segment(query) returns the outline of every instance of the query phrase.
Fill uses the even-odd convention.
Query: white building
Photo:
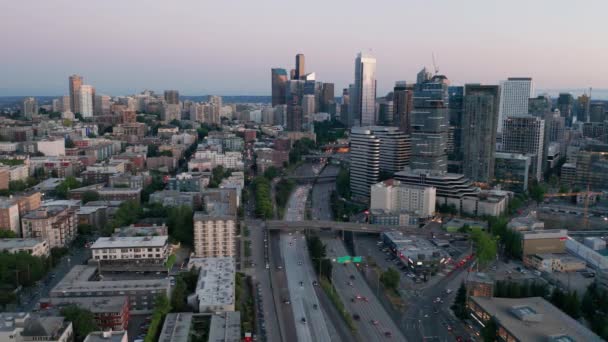
[[[168,240],[168,236],[147,236],[137,237],[99,237],[96,241],[90,248],[92,253],[93,260],[128,260],[137,259],[141,260],[148,259],[157,259],[166,260],[169,253]]]
[[[37,142],[37,146],[38,152],[42,153],[46,156],[65,156],[65,143],[64,139],[55,139],[54,140],[50,139],[42,140]]]
[[[236,224],[235,218],[231,216],[212,216],[208,215],[203,212],[196,212],[194,215],[194,239],[195,255],[198,257],[233,257],[235,254],[235,246]]]
[[[232,152],[220,153],[216,151],[208,150],[199,150],[195,152],[194,159],[199,160],[209,160],[212,168],[220,165],[227,169],[239,170],[243,170],[244,167],[242,153],[240,152]]]
[[[199,269],[199,275],[196,287],[195,293],[188,297],[188,302],[192,307],[197,307],[199,312],[212,312],[235,311],[235,262],[233,257],[222,257],[220,258],[191,258],[189,262],[189,268],[195,267]]]
[[[3,239],[0,239],[0,252],[6,252],[14,254],[21,252],[25,252],[33,256],[42,257],[48,257],[50,254],[50,249],[49,245],[47,241],[42,239],[28,238],[23,239],[19,238],[7,238]]]
[[[84,117],[92,117],[94,113],[93,114],[94,92],[94,87],[90,85],[80,85],[79,95],[80,107],[78,112]]]
[[[505,118],[516,116],[528,115],[528,104],[530,98],[534,97],[534,86],[531,78],[508,78],[508,79],[500,82],[500,104],[499,109],[498,132],[502,133],[503,122]]]
[[[372,185],[371,190],[371,195],[370,210],[382,210],[390,212],[395,212],[406,211],[417,215],[424,218],[433,216],[435,211],[436,195],[436,187],[403,184],[396,180],[390,180]]]

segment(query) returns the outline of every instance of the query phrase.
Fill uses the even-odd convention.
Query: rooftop
[[[170,313],[166,315],[165,319],[160,336],[159,337],[159,342],[189,342],[189,334],[192,321],[192,313],[185,312],[183,313]]]
[[[98,238],[96,242],[90,247],[91,249],[112,248],[124,248],[135,247],[139,248],[154,247],[161,247],[166,245],[168,241],[168,236],[145,236],[123,237],[102,237]]]
[[[34,247],[39,244],[45,241],[41,239],[31,238],[4,238],[0,240],[0,251],[13,248],[29,248]]]
[[[471,297],[472,301],[478,305],[486,312],[495,317],[499,324],[520,341],[540,342],[553,341],[561,341],[559,337],[566,342],[568,337],[573,341],[602,341],[601,338],[541,297],[517,298],[499,298]]]
[[[125,331],[97,331],[89,333],[83,342],[121,342],[126,339],[125,335],[128,333]]]
[[[71,305],[75,305],[81,308],[87,309],[93,313],[121,312],[126,302],[128,302],[128,297],[124,296],[108,296],[106,297],[83,297],[55,298],[51,299],[51,303],[55,306],[61,307]]]
[[[212,315],[209,334],[209,342],[237,342],[241,341],[240,312],[226,312],[219,314]]]
[[[28,219],[45,219],[56,216],[69,208],[66,206],[46,206],[29,212],[24,215],[23,218]]]
[[[212,305],[226,305],[234,303],[235,269],[235,260],[231,257],[219,257],[215,258],[190,258],[189,267],[195,267],[200,268],[196,289],[196,293],[199,301],[199,305],[203,306]]]

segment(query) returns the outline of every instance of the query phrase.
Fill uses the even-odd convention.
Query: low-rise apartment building
[[[33,238],[42,239],[48,241],[50,248],[59,247],[66,247],[72,242],[76,235],[77,229],[76,211],[66,206],[50,206],[39,208],[29,212],[23,216],[21,221],[22,225],[22,236],[25,238]]]
[[[50,254],[50,248],[48,243],[46,240],[33,238],[7,238],[5,239],[0,239],[0,252],[16,253],[25,252],[33,256],[42,257],[48,257]]]
[[[92,259],[97,261],[100,271],[124,272],[128,271],[151,272],[166,271],[165,263],[169,255],[170,251],[168,243],[168,236],[144,236],[122,237],[101,237],[90,247],[92,254]]]
[[[195,212],[194,217],[194,239],[195,255],[198,257],[234,257],[235,252],[236,219],[232,216],[212,216],[208,215],[203,212]]]

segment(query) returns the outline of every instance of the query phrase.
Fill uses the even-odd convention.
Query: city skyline
[[[178,89],[183,95],[270,95],[267,83],[268,69],[292,66],[294,54],[303,53],[306,57],[306,70],[314,70],[320,79],[334,82],[337,90],[345,88],[352,82],[352,61],[357,52],[371,50],[377,60],[378,97],[386,94],[398,80],[413,81],[416,73],[423,65],[432,68],[432,53],[436,56],[438,67],[455,84],[475,83],[494,84],[509,77],[533,77],[537,90],[593,87],[597,90],[595,98],[608,98],[598,90],[608,88],[602,76],[608,74],[608,66],[602,62],[608,53],[596,43],[602,40],[601,16],[608,4],[598,2],[585,6],[568,6],[555,2],[539,1],[522,7],[510,4],[489,4],[477,1],[465,4],[410,2],[370,9],[355,5],[324,4],[324,11],[317,11],[314,3],[294,14],[290,21],[304,20],[314,14],[317,20],[331,24],[331,35],[322,30],[327,25],[310,25],[306,31],[295,25],[284,25],[277,31],[274,19],[286,15],[289,5],[271,1],[253,4],[242,2],[235,13],[233,4],[214,4],[212,12],[203,4],[185,1],[180,8],[160,4],[143,6],[138,2],[121,4],[121,8],[100,3],[86,4],[65,0],[50,5],[27,1],[14,4],[6,10],[6,19],[0,23],[0,31],[12,33],[5,40],[4,62],[1,67],[0,96],[66,95],[65,75],[80,74],[102,94],[116,95],[133,93],[148,89]],[[367,15],[370,19],[367,28],[355,28]],[[164,18],[165,25],[156,25],[154,18]],[[577,25],[560,25],[555,23],[575,21]],[[414,28],[426,26],[423,34]],[[79,48],[74,49],[73,40],[79,41]],[[515,19],[518,25],[504,24]],[[403,32],[403,23],[412,28]],[[571,54],[575,42],[577,54]],[[466,13],[467,22],[459,21]],[[67,13],[81,13],[76,18]],[[25,15],[32,20],[21,21]],[[128,15],[137,12],[137,18]]]

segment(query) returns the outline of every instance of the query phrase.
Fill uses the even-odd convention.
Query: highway
[[[328,325],[320,306],[313,284],[316,277],[311,265],[304,235],[287,233],[280,233],[280,249],[286,275],[297,337],[298,342],[319,341],[331,341]],[[286,209],[285,220],[290,221],[301,220],[304,215],[307,196],[310,189],[310,185],[297,187],[292,194]]]

